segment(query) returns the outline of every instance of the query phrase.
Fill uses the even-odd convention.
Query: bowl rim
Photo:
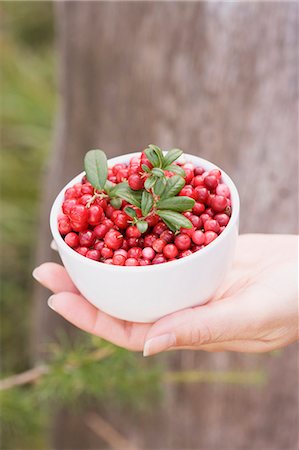
[[[52,205],[50,215],[50,226],[53,237],[59,249],[60,246],[72,258],[76,259],[82,263],[105,270],[118,272],[131,271],[141,274],[145,271],[166,270],[170,269],[176,265],[183,265],[189,262],[192,263],[214,250],[226,237],[231,229],[238,223],[240,208],[240,201],[238,191],[234,183],[227,173],[215,164],[198,156],[190,154],[184,152],[179,159],[194,162],[208,170],[217,169],[221,170],[223,180],[228,186],[231,192],[232,210],[232,214],[228,224],[220,235],[212,242],[200,250],[186,257],[160,264],[144,266],[119,266],[111,264],[105,264],[85,257],[78,253],[66,244],[58,230],[57,223],[57,215],[60,212],[65,190],[81,179],[85,175],[84,171],[72,178],[60,191],[56,197]],[[131,152],[108,159],[108,167],[119,162],[125,162],[135,156],[140,156],[141,152]]]

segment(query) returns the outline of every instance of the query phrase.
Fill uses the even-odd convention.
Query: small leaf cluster
[[[116,208],[120,208],[122,199],[130,204],[125,207],[125,211],[131,218],[133,224],[136,224],[141,233],[146,232],[148,225],[146,218],[153,214],[157,214],[173,232],[177,232],[182,228],[192,228],[192,224],[182,213],[193,208],[195,201],[187,196],[177,196],[185,184],[185,173],[182,167],[174,162],[184,153],[179,149],[172,149],[164,154],[160,148],[151,144],[143,151],[151,166],[142,163],[140,176],[145,178],[144,189],[136,190],[131,189],[127,180],[115,185],[108,180],[107,181],[108,169],[106,154],[101,150],[91,150],[85,155],[84,164],[87,178],[89,181],[98,192],[107,194],[110,198],[111,205]],[[138,217],[136,208],[140,209],[142,213],[142,217]]]

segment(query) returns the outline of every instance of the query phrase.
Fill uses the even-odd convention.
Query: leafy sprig
[[[147,232],[148,224],[146,220],[149,215],[157,214],[173,232],[177,232],[182,228],[192,228],[192,224],[182,213],[193,208],[195,201],[188,197],[176,195],[181,191],[185,184],[185,170],[174,162],[184,153],[179,149],[172,149],[165,154],[162,151],[158,146],[151,144],[143,151],[149,162],[151,167],[145,164],[141,164],[141,169],[140,176],[145,177],[144,189],[136,190],[131,189],[127,181],[115,184],[107,180],[108,172],[107,159],[105,153],[101,150],[90,150],[86,155],[84,159],[84,165],[87,178],[95,189],[95,194],[93,198],[100,196],[108,196],[113,207],[119,209],[123,199],[129,204],[124,209],[127,215],[132,219],[132,223],[137,226],[141,233]],[[136,212],[136,208],[140,209],[142,216]],[[168,176],[171,171],[174,175]]]

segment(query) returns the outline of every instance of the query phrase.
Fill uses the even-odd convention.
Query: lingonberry
[[[153,227],[159,222],[160,218],[158,215],[153,213],[153,214],[150,215],[145,219],[149,226],[152,227]]]
[[[167,259],[171,259],[175,258],[178,254],[178,250],[176,246],[173,244],[167,244],[163,249],[163,254]]]
[[[77,199],[73,198],[71,198],[66,200],[65,200],[62,205],[62,209],[63,213],[67,215],[70,214],[71,209],[77,204]]]
[[[142,188],[144,184],[143,179],[137,174],[133,174],[129,176],[128,181],[129,186],[134,190],[138,190],[142,189]]]
[[[133,258],[128,258],[125,262],[125,266],[139,266],[139,261],[137,259]]]
[[[111,219],[112,215],[115,210],[115,209],[112,205],[108,204],[105,212],[107,218]]]
[[[79,247],[75,248],[75,251],[83,256],[86,256],[86,254],[89,249],[86,247]]]
[[[101,255],[102,257],[107,259],[108,258],[112,258],[113,254],[113,250],[107,247],[103,247],[101,251]]]
[[[91,205],[89,209],[88,210],[88,223],[91,225],[95,226],[99,225],[103,217],[103,210],[100,206],[96,205]]]
[[[189,236],[190,238],[192,234],[195,229],[195,227],[193,226],[190,228],[181,228],[181,234],[185,234]]]
[[[199,176],[194,177],[193,182],[193,186],[196,187],[202,187],[204,184],[204,180],[202,176],[201,175],[197,175]]]
[[[197,245],[203,245],[205,241],[205,237],[204,233],[200,230],[195,230],[192,234],[191,238],[193,242]]]
[[[166,242],[168,244],[172,242],[173,242],[174,238],[174,234],[173,232],[169,230],[166,230],[161,233],[160,238]]]
[[[190,184],[194,176],[194,171],[192,169],[184,167],[187,165],[183,166],[183,168],[185,172],[185,178],[186,184]]]
[[[72,207],[69,213],[69,217],[72,222],[81,223],[81,224],[86,223],[87,225],[88,221],[88,211],[86,207],[82,205],[78,204]]]
[[[158,238],[158,235],[153,234],[149,234],[144,237],[144,243],[145,247],[152,247],[153,242]]]
[[[209,176],[215,176],[217,180],[220,180],[221,176],[222,175],[220,170],[218,169],[211,169],[213,170],[209,171]]]
[[[79,236],[74,232],[69,232],[65,237],[64,239],[67,245],[73,248],[78,247],[79,245]]]
[[[205,245],[207,245],[217,238],[218,234],[213,231],[207,231],[205,234]]]
[[[163,233],[162,232],[168,229],[165,223],[161,221],[159,222],[155,225],[153,229],[153,233],[159,236]]]
[[[206,220],[204,224],[204,230],[207,231],[212,231],[216,233],[219,233],[219,228],[220,230],[219,224],[216,220],[212,219],[208,219],[210,220]]]
[[[104,241],[107,246],[108,247],[114,250],[115,250],[119,249],[122,245],[123,241],[123,235],[118,231],[114,229],[110,229],[106,234],[104,238]]]
[[[213,199],[212,197],[211,204],[211,208],[216,212],[220,212],[224,211],[227,205],[227,198],[223,196],[217,195],[215,195]]]
[[[79,196],[78,203],[79,203],[83,205],[87,205],[87,203],[91,202],[92,198],[92,195],[90,194],[85,194],[80,197]]]
[[[194,174],[195,176],[202,175],[204,173],[204,169],[201,167],[196,167],[194,170]]]
[[[194,253],[190,250],[186,250],[182,252],[179,254],[179,257],[182,258],[192,255]]]
[[[72,227],[70,222],[68,218],[64,219],[62,219],[58,221],[58,227],[60,234],[65,235],[71,232],[72,231]]]
[[[216,189],[216,194],[219,195],[226,197],[226,198],[230,198],[230,191],[227,185],[223,184],[224,183],[219,183]]]
[[[223,214],[218,214],[214,216],[214,219],[219,223],[220,227],[224,226],[224,227],[228,224],[229,220],[229,218],[227,214],[221,213]]]
[[[80,246],[90,247],[94,244],[96,237],[95,233],[94,232],[90,230],[87,230],[79,233],[79,238]]]
[[[72,188],[68,188],[65,192],[64,197],[65,200],[73,198],[77,198],[78,196],[77,192],[75,188],[71,187]]]
[[[126,167],[125,164],[121,163],[117,163],[119,164],[115,164],[112,169],[113,175],[117,175],[118,172]]]
[[[126,229],[126,236],[129,238],[139,238],[141,235],[141,233],[137,227],[138,226],[131,226]]]
[[[142,152],[141,157],[141,161],[140,165],[143,166],[141,165],[145,165],[148,166],[151,170],[153,167],[153,166],[147,158],[144,152]]]
[[[73,231],[80,232],[85,231],[88,227],[88,223],[86,222],[83,223],[70,221],[71,225]]]
[[[82,185],[81,183],[76,183],[73,187],[76,191],[76,192],[79,197],[81,195],[81,191]]]
[[[141,258],[140,260],[139,258],[139,264],[140,266],[144,266],[151,265],[151,261],[148,259]]]
[[[203,203],[197,202],[196,202],[192,210],[193,213],[197,215],[199,215],[203,213],[205,209],[205,205]]]
[[[106,199],[104,198],[96,198],[94,202],[94,204],[98,205],[99,206],[104,210],[102,211],[106,211],[108,204]]]
[[[200,217],[196,215],[191,215],[189,219],[194,227],[196,228],[200,228],[202,225],[202,221]]]
[[[140,164],[134,164],[133,166],[132,164],[128,170],[128,176],[135,174],[139,174],[140,172]]]
[[[122,249],[115,250],[114,255],[119,255],[117,254],[124,256],[126,259],[128,256],[128,252],[125,250],[121,248]]]
[[[153,242],[152,247],[153,248],[155,252],[160,253],[162,252],[164,247],[165,247],[166,243],[165,241],[159,238],[157,239]]]
[[[158,254],[152,261],[153,266],[154,264],[158,264],[165,263],[166,261],[166,260],[163,254]]]
[[[203,225],[204,224],[206,220],[210,220],[211,218],[212,217],[208,214],[205,213],[200,216],[200,217],[202,221]]]
[[[126,259],[122,254],[114,254],[112,260],[114,265],[124,266]]]
[[[111,258],[109,258],[103,261],[106,265],[107,264],[112,265],[113,263],[113,259]]]
[[[124,168],[119,170],[116,176],[116,179],[117,183],[120,183],[127,179],[128,175],[128,169],[126,168]]]
[[[95,249],[101,252],[101,251],[104,247],[105,243],[104,245],[104,241],[100,240],[101,241],[97,241],[94,245],[94,249]]]
[[[130,248],[139,246],[139,241],[140,243],[139,239],[141,238],[137,238],[133,237],[132,238],[128,238],[127,241],[129,249]]]
[[[137,259],[141,258],[142,254],[142,249],[139,247],[131,247],[128,251],[128,258],[133,258]]]
[[[121,229],[126,229],[129,223],[130,218],[126,213],[122,211],[117,210],[115,211],[114,211],[111,217],[112,220],[117,227]]]
[[[174,242],[176,247],[180,250],[185,250],[189,249],[191,244],[191,240],[189,236],[186,234],[180,234],[175,237],[175,241]]]
[[[113,228],[114,224],[113,221],[107,218],[105,218],[102,220],[102,224],[106,226],[108,229],[108,230],[112,228]]]
[[[81,189],[81,193],[84,194],[88,194],[92,195],[93,193],[93,188],[91,184],[89,183],[87,183],[83,185]]]
[[[195,187],[195,191],[197,195],[197,201],[202,203],[206,203],[207,199],[208,199],[209,193],[206,187],[198,186],[199,187]]]
[[[187,185],[183,187],[179,194],[179,196],[187,196],[194,199],[195,200],[199,199],[198,198],[197,192],[195,191],[191,185]]]
[[[218,184],[218,179],[213,175],[209,175],[204,178],[204,184],[208,189],[212,190],[216,189],[216,188]]]
[[[92,249],[88,250],[85,256],[90,259],[92,259],[96,261],[99,261],[101,256],[101,255],[100,251],[99,251],[95,249]]]
[[[126,251],[128,251],[129,247],[130,248],[128,243],[128,239],[124,239],[121,248],[122,249]]]
[[[98,225],[94,228],[94,232],[97,238],[103,239],[106,234],[107,233],[109,229],[108,226],[103,223]]]
[[[155,252],[152,247],[146,247],[142,249],[142,254],[145,259],[152,260],[155,256]]]

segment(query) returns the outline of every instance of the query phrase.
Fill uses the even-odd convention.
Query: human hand
[[[186,309],[164,317],[153,324],[132,323],[114,318],[99,310],[82,297],[70,279],[64,267],[53,263],[45,263],[34,270],[33,275],[41,284],[54,292],[48,302],[51,308],[77,327],[103,338],[119,346],[136,351],[144,350],[144,356],[155,354],[162,351],[183,348],[214,351],[264,352],[283,347],[298,339],[297,257],[297,235],[272,235],[252,234],[239,237],[234,265],[224,284],[206,305]]]

